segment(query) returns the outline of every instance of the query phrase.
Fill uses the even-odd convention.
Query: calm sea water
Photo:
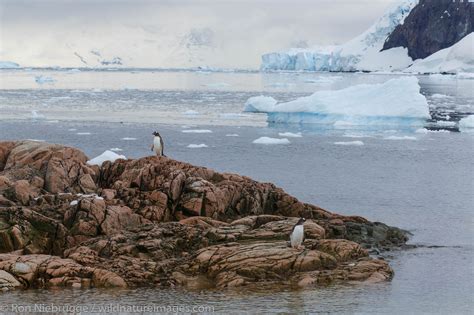
[[[252,292],[235,290],[193,292],[177,289],[16,291],[0,294],[0,304],[12,310],[12,304],[23,305],[48,302],[57,304],[106,306],[112,303],[123,305],[211,306],[218,313],[323,312],[356,313],[471,313],[474,306],[474,160],[474,134],[467,132],[443,132],[417,133],[416,129],[374,128],[331,129],[314,126],[266,125],[264,115],[241,115],[243,104],[249,96],[265,94],[284,101],[322,89],[336,89],[362,82],[381,82],[394,76],[357,74],[284,74],[165,72],[71,72],[30,70],[1,72],[0,107],[0,139],[34,139],[66,144],[79,147],[92,157],[112,148],[129,157],[148,156],[152,130],[159,129],[165,140],[165,153],[170,157],[223,171],[236,172],[264,181],[273,182],[304,201],[313,203],[339,213],[359,215],[409,230],[414,234],[409,243],[421,245],[415,249],[388,253],[388,258],[395,271],[394,281],[375,285],[334,286],[293,291],[268,290]],[[462,116],[473,111],[473,81],[434,76],[420,78],[422,93],[426,95],[433,113],[441,115]],[[262,136],[277,137],[280,132],[302,132],[302,138],[289,138],[290,145],[258,145],[251,142]],[[49,76],[57,81],[51,84],[36,84],[34,77],[39,75]],[[213,132],[203,134],[182,132],[191,129],[207,129]],[[362,141],[364,145],[356,146],[334,144],[349,141]],[[190,149],[188,144],[206,144],[208,148]]]

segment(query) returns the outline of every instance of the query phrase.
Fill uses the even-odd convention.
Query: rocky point
[[[386,250],[403,245],[408,240],[405,231],[376,222],[371,222],[361,217],[339,215],[299,201],[271,183],[261,183],[237,174],[222,173],[164,157],[148,157],[103,163],[101,167],[86,164],[88,157],[78,149],[59,145],[30,141],[0,142],[0,288],[6,290],[17,288],[176,286],[195,288],[216,288],[243,286],[259,286],[276,283],[293,287],[303,287],[353,281],[375,282],[390,280],[394,273],[386,261],[369,255],[370,249]],[[295,249],[288,246],[289,233],[299,217],[306,217],[304,248]]]

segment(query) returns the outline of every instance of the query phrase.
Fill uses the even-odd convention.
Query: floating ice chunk
[[[198,115],[201,114],[197,111],[193,110],[188,110],[184,112],[183,115],[192,116]]]
[[[333,143],[337,145],[354,146],[360,146],[364,145],[364,142],[358,140],[356,141],[337,142],[335,142]]]
[[[47,118],[42,114],[41,114],[37,111],[36,110],[32,110],[31,113],[31,118],[34,120],[43,119]]]
[[[109,150],[104,151],[102,154],[88,161],[87,160],[87,164],[92,165],[97,165],[101,166],[105,161],[109,161],[113,162],[118,159],[126,159],[126,157],[122,155],[119,155]]]
[[[137,140],[137,138],[129,137],[125,137],[120,140],[129,141],[133,141]]]
[[[212,131],[211,130],[203,129],[185,129],[187,130],[182,130],[182,133],[212,133]]]
[[[244,112],[267,112],[272,110],[277,103],[277,101],[272,97],[260,95],[261,96],[257,96],[251,97],[246,101],[244,109]]]
[[[0,61],[0,69],[12,69],[21,67],[19,65],[19,64],[13,62],[7,61]]]
[[[91,133],[89,132],[79,132],[75,134],[79,135],[91,135]]]
[[[191,148],[207,148],[208,146],[206,144],[202,143],[200,144],[190,144],[186,147]]]
[[[255,111],[268,112],[268,122],[289,123],[314,123],[333,124],[338,121],[344,121],[344,124],[350,123],[354,125],[365,125],[376,124],[380,125],[401,124],[420,124],[430,117],[427,100],[421,93],[417,78],[413,76],[392,79],[384,83],[355,85],[341,90],[331,90],[319,91],[309,96],[299,98],[293,101],[268,106],[268,104],[261,108],[257,104],[253,104]]]
[[[35,82],[41,85],[44,84],[52,84],[57,81],[53,78],[48,76],[40,75],[39,76],[35,76]]]
[[[412,136],[387,136],[389,137],[385,137],[384,139],[389,140],[417,140],[417,138]]]
[[[474,115],[470,115],[466,117],[461,119],[459,122],[459,126],[461,129],[474,128]]]
[[[123,151],[123,149],[117,147],[115,148],[111,148],[110,151],[119,152]]]
[[[278,138],[264,137],[260,137],[252,142],[252,143],[257,144],[266,144],[270,145],[277,144],[290,144],[290,141],[286,138]]]
[[[295,133],[289,132],[284,132],[282,133],[278,133],[279,136],[284,137],[302,137],[302,133],[300,132]]]
[[[78,130],[74,128],[70,128],[70,129],[67,130],[69,131],[76,131]]]
[[[78,204],[78,200],[74,200],[70,202],[70,206],[74,206]]]
[[[228,134],[224,135],[227,137],[239,137],[239,134]]]

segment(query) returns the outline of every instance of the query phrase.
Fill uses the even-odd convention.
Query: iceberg
[[[331,46],[319,46],[308,49],[299,49],[293,48],[287,51],[266,53],[262,57],[261,70],[265,71],[280,70],[313,71],[378,71],[382,70],[397,71],[407,68],[413,61],[408,55],[408,51],[406,48],[398,47],[383,51],[381,50],[386,39],[392,32],[398,24],[402,24],[412,9],[418,2],[418,0],[402,0],[393,6],[366,31],[343,45]]]
[[[212,133],[212,130],[204,129],[189,129],[185,130],[182,130],[182,133]]]
[[[278,138],[264,137],[260,137],[252,142],[252,143],[257,144],[273,145],[274,144],[290,144],[290,141],[286,138]]]
[[[191,148],[207,148],[208,146],[206,144],[202,143],[200,144],[190,144],[186,147]]]
[[[35,76],[35,82],[41,85],[44,84],[52,84],[57,81],[53,78],[48,76],[40,75],[39,76]]]
[[[0,69],[13,69],[21,67],[19,65],[19,64],[13,62],[7,61],[0,61]]]
[[[364,145],[364,142],[362,141],[357,140],[355,141],[339,142],[335,142],[333,143],[337,145],[352,146],[360,146]]]
[[[276,105],[277,101],[272,97],[260,95],[261,96],[257,96],[251,97],[246,101],[244,109],[245,112],[258,112],[259,110],[264,112],[267,111],[272,108]]]
[[[261,108],[254,103],[252,112],[266,112],[268,116],[267,121],[275,123],[313,123],[339,125],[342,120],[346,125],[420,125],[430,118],[428,103],[426,99],[421,93],[417,78],[413,76],[392,79],[383,83],[355,85],[341,90],[329,90],[319,91],[309,96],[299,98],[290,102],[278,103],[272,106],[263,105]]]
[[[107,150],[100,155],[88,161],[87,162],[88,165],[96,165],[101,166],[105,161],[109,161],[113,162],[118,159],[126,159],[126,157],[125,156],[116,154],[116,153],[109,150]]]
[[[461,119],[459,122],[459,126],[461,130],[464,129],[470,129],[474,128],[474,115],[470,115],[466,117]]]

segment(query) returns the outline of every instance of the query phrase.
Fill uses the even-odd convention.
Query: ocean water
[[[374,285],[338,285],[292,291],[275,289],[258,291],[234,290],[190,291],[179,289],[87,290],[39,290],[17,291],[0,294],[0,304],[9,312],[14,306],[48,302],[58,305],[106,305],[209,306],[219,313],[299,313],[304,312],[379,313],[472,313],[474,303],[474,132],[416,132],[416,128],[379,127],[373,128],[346,126],[340,127],[267,124],[263,114],[241,114],[245,100],[251,96],[263,94],[282,100],[289,100],[322,89],[338,89],[352,84],[382,82],[394,75],[285,73],[264,74],[249,72],[226,73],[151,71],[93,71],[71,72],[47,70],[1,71],[0,102],[0,139],[33,139],[76,146],[92,158],[110,148],[121,149],[120,154],[134,158],[148,155],[153,130],[159,130],[165,140],[165,154],[173,158],[222,171],[240,173],[261,181],[273,182],[300,199],[342,214],[354,214],[409,230],[413,235],[409,242],[418,248],[386,253],[386,257],[395,271],[393,281]],[[458,80],[452,77],[421,76],[422,93],[427,97],[434,120],[457,119],[474,111],[474,80]],[[282,132],[301,132],[301,138],[289,138],[290,145],[259,145],[251,142],[262,136],[279,138]],[[36,84],[34,77],[39,75],[56,79],[53,83]],[[362,141],[364,145],[342,145],[334,143]],[[203,143],[209,147],[194,149],[186,146]],[[182,132],[196,129],[207,129],[208,133]],[[428,127],[436,123],[427,121]]]

